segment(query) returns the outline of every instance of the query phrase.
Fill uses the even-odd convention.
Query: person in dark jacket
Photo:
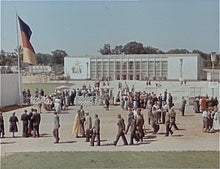
[[[0,113],[0,137],[4,138],[5,133],[4,130],[4,121],[3,116],[1,111]]]
[[[125,129],[125,125],[124,120],[121,116],[119,113],[118,118],[118,124],[117,122],[118,128],[118,132],[116,138],[116,140],[112,143],[116,146],[118,141],[120,138],[121,136],[124,143],[124,145],[128,145],[128,144],[127,140],[124,134]]]
[[[60,123],[59,116],[57,112],[54,112],[54,116],[55,114],[54,119],[54,126],[53,135],[55,139],[55,142],[53,143],[59,143],[60,138],[59,137],[59,133]]]
[[[35,108],[34,113],[32,117],[33,125],[34,138],[35,137],[37,137],[35,136],[40,137],[39,131],[39,127],[41,119],[41,117],[40,112],[39,114]]]
[[[93,128],[91,129],[93,130],[92,134],[93,132],[91,142],[91,144],[89,145],[94,146],[94,142],[96,137],[97,137],[97,146],[100,146],[100,119],[98,118],[98,114],[96,114],[95,117],[95,124]]]
[[[22,136],[24,137],[28,137],[28,123],[29,117],[27,113],[27,110],[24,110],[24,112],[21,116],[21,121],[23,121],[23,131]]]
[[[17,115],[16,117],[15,113],[14,111],[12,115],[9,119],[10,125],[10,130],[8,131],[12,132],[12,137],[15,137],[14,133],[17,132],[18,132],[17,124],[18,120]]]
[[[135,139],[138,143],[139,139],[136,134],[136,119],[134,119],[134,116],[131,116],[131,124],[130,133],[131,131],[130,136],[130,141],[129,145],[133,145],[133,139]]]
[[[28,124],[28,135],[30,136],[34,136],[32,135],[33,127],[33,122],[32,118],[34,110],[33,108],[32,108],[28,115],[28,121],[29,119]]]

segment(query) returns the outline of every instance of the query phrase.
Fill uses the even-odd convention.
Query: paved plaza
[[[28,138],[22,138],[22,122],[20,121],[18,125],[20,131],[16,134],[17,138],[12,138],[9,132],[9,123],[8,121],[13,111],[3,113],[5,125],[6,138],[0,139],[1,151],[1,157],[14,152],[30,152],[53,151],[194,151],[219,151],[219,133],[202,133],[202,115],[194,113],[192,105],[186,105],[186,112],[184,117],[181,116],[181,113],[178,109],[178,104],[176,104],[177,122],[178,130],[174,130],[174,135],[165,138],[165,125],[160,123],[160,130],[156,135],[152,133],[152,129],[150,125],[147,124],[147,110],[142,110],[145,120],[145,128],[146,134],[142,143],[137,143],[131,146],[124,146],[121,139],[116,147],[113,143],[117,133],[117,114],[121,114],[127,124],[128,111],[121,110],[120,106],[110,106],[110,111],[106,111],[103,106],[85,106],[84,109],[89,112],[93,120],[95,113],[99,115],[101,122],[101,146],[97,146],[91,147],[89,143],[85,142],[85,138],[76,138],[72,133],[73,122],[76,112],[79,108],[79,106],[70,106],[67,111],[63,111],[60,115],[60,124],[61,122],[60,135],[61,139],[59,144],[54,144],[54,138],[52,135],[54,124],[54,115],[52,111],[51,112],[43,111],[41,115],[40,133],[41,137],[37,138],[30,137]],[[195,94],[202,95],[211,94],[211,89],[206,88],[207,82],[189,82],[181,87],[179,82],[161,82],[162,86],[157,88],[152,85],[151,87],[146,87],[145,82],[132,81],[127,83],[130,85],[135,84],[135,90],[146,90],[147,92],[152,91],[156,92],[157,94],[162,93],[166,89],[174,95],[174,101],[180,99],[181,95],[188,96],[190,91],[190,86],[202,86]],[[32,107],[27,107],[15,110],[17,116],[20,120],[21,116],[26,108],[29,112]],[[110,82],[110,86],[117,90],[118,81],[114,82]],[[74,83],[73,87],[80,87],[85,82],[72,82]],[[130,134],[128,133],[126,137],[130,140]],[[91,83],[92,85],[95,83],[90,81],[85,84]],[[220,92],[217,89],[216,92]]]

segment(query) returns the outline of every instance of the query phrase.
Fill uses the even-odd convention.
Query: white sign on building
[[[79,58],[71,57],[65,57],[64,63],[65,67],[64,69],[64,73],[66,77],[70,77],[70,79],[90,79],[90,58],[83,58],[77,57]]]

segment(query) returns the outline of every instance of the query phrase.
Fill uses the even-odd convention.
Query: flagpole
[[[19,101],[18,101],[20,106],[22,107],[22,90],[21,75],[20,60],[20,48],[19,43],[18,28],[18,16],[16,11],[16,27],[17,41],[17,48],[18,62],[18,83],[19,97]]]

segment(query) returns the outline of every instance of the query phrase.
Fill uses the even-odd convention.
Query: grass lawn
[[[46,96],[47,95],[48,95],[55,92],[55,88],[62,85],[67,86],[71,86],[74,84],[68,84],[52,83],[33,83],[28,84],[22,84],[22,88],[24,88],[21,90],[27,89],[25,90],[29,89],[31,91],[31,95],[34,96],[35,96],[35,92],[36,88],[40,89],[38,90],[43,89]]]
[[[96,169],[111,168],[169,168],[215,168],[219,169],[219,152],[197,152],[191,151],[193,152],[51,152],[29,153],[17,153],[6,156],[2,158],[1,165],[1,169],[69,169],[92,168]]]

